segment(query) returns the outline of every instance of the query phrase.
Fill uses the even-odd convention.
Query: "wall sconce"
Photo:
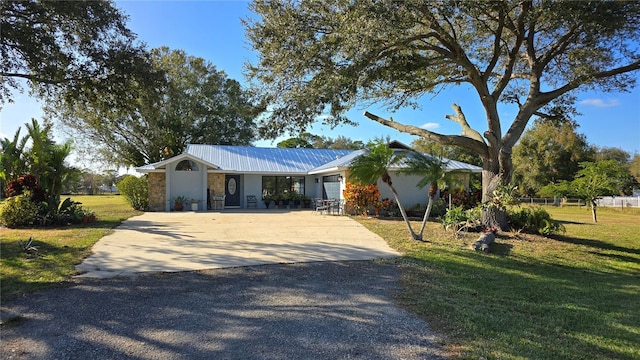
[[[319,183],[319,179],[317,178],[315,178],[315,183]]]
[[[343,178],[343,176],[342,175],[338,175],[337,179],[338,179],[339,182],[342,182]]]

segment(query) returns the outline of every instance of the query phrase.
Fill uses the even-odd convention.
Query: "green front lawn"
[[[456,237],[442,229],[439,223],[430,223],[424,236],[431,241],[424,243],[411,240],[402,221],[356,218],[360,222],[383,237],[405,255],[396,260],[402,273],[403,290],[397,296],[401,305],[425,318],[436,332],[445,335],[444,345],[455,357],[477,359],[640,359],[640,209],[599,209],[599,224],[592,224],[589,209],[574,207],[558,208],[548,207],[552,217],[563,221],[567,231],[564,235],[551,238],[514,233],[501,234],[490,255],[472,251],[469,247],[479,236],[471,233]],[[1,299],[63,284],[76,273],[74,266],[88,254],[92,245],[123,220],[141,213],[131,210],[120,196],[84,196],[73,198],[96,212],[99,220],[95,223],[62,228],[10,230],[0,229]],[[22,252],[17,241],[33,237],[40,252],[35,256]]]
[[[54,227],[38,229],[12,229],[0,228],[0,299],[2,300],[22,294],[62,284],[72,276],[76,274],[75,265],[80,263],[90,252],[91,246],[127,218],[142,213],[132,210],[121,196],[99,196],[73,196],[72,200],[81,202],[85,208],[93,210],[98,220],[93,223],[76,225],[64,227]],[[20,245],[20,241],[26,243],[30,237],[34,239],[33,244],[38,250],[37,254],[28,254],[23,251]]]
[[[361,223],[384,238],[406,256],[398,260],[402,273],[403,290],[398,296],[398,302],[424,317],[436,331],[446,336],[445,346],[459,358],[478,359],[640,359],[640,209],[599,209],[599,224],[592,224],[589,209],[576,207],[558,208],[548,207],[554,219],[562,220],[567,230],[566,234],[552,238],[519,234],[502,234],[494,246],[494,253],[488,255],[470,250],[469,245],[477,239],[478,234],[465,234],[457,239],[434,222],[426,229],[430,243],[411,241],[403,223],[372,219],[360,219]]]

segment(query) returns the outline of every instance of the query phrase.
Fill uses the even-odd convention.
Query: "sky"
[[[150,48],[167,46],[171,49],[181,49],[190,55],[204,58],[226,73],[228,77],[247,85],[242,72],[244,63],[256,61],[257,56],[244,36],[245,31],[239,19],[252,16],[246,1],[117,1],[116,5],[129,17],[128,27]],[[421,100],[419,109],[403,109],[393,112],[383,108],[357,106],[347,114],[359,126],[340,126],[334,129],[316,124],[310,129],[311,133],[334,138],[341,135],[351,139],[365,142],[386,136],[409,145],[416,138],[376,123],[362,116],[365,110],[385,118],[392,117],[397,122],[421,127],[444,134],[460,134],[460,126],[446,119],[445,115],[453,114],[451,104],[456,103],[461,106],[471,127],[482,133],[487,127],[484,112],[474,91],[467,87],[444,90],[435,97],[428,95]],[[631,154],[640,153],[640,80],[637,87],[629,93],[608,93],[590,92],[578,94],[577,110],[582,114],[576,118],[579,125],[578,132],[584,134],[590,144],[601,147],[620,147]],[[13,104],[5,104],[0,111],[0,137],[12,137],[18,127],[22,126],[33,118],[41,118],[41,103],[26,94],[15,94]],[[503,121],[504,132],[516,112],[514,108],[501,105],[500,115]],[[263,140],[255,142],[256,146],[273,147],[286,136],[275,140]],[[56,136],[64,139],[64,133],[56,129]]]

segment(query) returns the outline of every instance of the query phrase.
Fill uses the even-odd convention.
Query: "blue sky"
[[[204,58],[214,64],[218,70],[223,70],[231,78],[247,83],[242,74],[243,63],[257,59],[245,38],[240,19],[251,15],[245,1],[119,1],[115,4],[129,16],[129,27],[151,48],[162,46],[184,50],[187,54]],[[391,116],[398,122],[424,127],[443,134],[460,134],[460,129],[458,125],[445,119],[445,115],[452,114],[451,103],[460,104],[471,126],[482,133],[487,129],[483,110],[471,88],[457,88],[444,91],[436,97],[425,97],[421,102],[422,108],[417,110],[402,109],[394,113],[374,107],[358,107],[348,113],[351,119],[359,123],[358,127],[344,126],[333,129],[317,125],[310,129],[312,133],[336,138],[339,134],[355,140],[367,141],[379,137],[390,137],[409,144],[415,137],[403,134],[367,119],[362,114],[366,110],[386,118]],[[629,93],[600,93],[592,92],[579,94],[577,108],[582,115],[576,118],[580,125],[578,132],[585,134],[589,143],[602,147],[619,147],[631,153],[640,153],[640,87]],[[30,120],[41,116],[40,104],[34,99],[25,94],[17,94],[15,104],[5,104],[0,114],[0,136],[12,137],[17,128]],[[502,106],[500,113],[505,131],[515,113],[515,109]],[[257,146],[276,146],[277,141],[258,141]]]

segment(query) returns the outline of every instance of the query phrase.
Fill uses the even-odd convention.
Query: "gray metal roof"
[[[352,152],[349,154],[321,166],[311,170],[309,173],[313,174],[315,173],[319,173],[330,170],[335,170],[349,167],[354,159],[366,153],[368,150],[358,150]],[[428,154],[421,154],[429,158],[440,160],[443,164],[445,172],[450,172],[454,171],[461,172],[482,172],[482,168],[477,166],[458,161],[442,158],[437,158]],[[402,160],[395,165],[389,168],[389,170],[400,170],[406,166],[406,162]],[[410,151],[403,149],[396,149],[394,154],[398,155],[411,154]]]
[[[240,146],[189,144],[184,154],[156,163],[138,167],[137,171],[144,172],[160,171],[167,163],[177,161],[183,158],[197,159],[204,162],[210,167],[215,168],[220,171],[242,173],[283,174],[316,174],[343,169],[348,167],[354,159],[367,152],[364,150],[347,150],[287,148],[272,148]],[[470,164],[448,159],[441,159],[444,163],[446,171],[482,172],[481,168]],[[398,170],[404,166],[403,161],[388,170]],[[399,149],[395,151],[405,153],[406,150]],[[432,157],[431,155],[425,154],[425,156]]]
[[[191,144],[187,146],[186,153],[218,166],[220,170],[247,173],[260,173],[307,174],[310,170],[353,152],[352,150],[313,149],[271,148],[240,146],[210,145]]]
[[[354,159],[361,155],[367,152],[364,150],[357,150],[353,151],[350,151],[350,153],[320,166],[309,171],[311,174],[324,172],[325,171],[339,168],[348,167]]]

